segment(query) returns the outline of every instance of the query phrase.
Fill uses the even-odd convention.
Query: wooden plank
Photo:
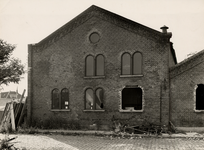
[[[19,113],[21,113],[21,111],[22,110],[19,110],[21,106],[19,105],[17,105],[17,107],[15,111],[15,120],[16,118],[17,117]],[[26,90],[24,88],[24,90],[21,96],[19,103],[21,104]],[[20,112],[19,112],[19,111],[20,111]]]
[[[26,96],[25,102],[22,109],[19,120],[18,119],[17,127],[19,127],[21,123],[26,112],[27,98]]]

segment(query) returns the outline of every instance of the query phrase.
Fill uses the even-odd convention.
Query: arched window
[[[204,84],[198,84],[198,86],[196,90],[196,110],[204,110]]]
[[[127,110],[131,109],[134,110],[142,110],[142,89],[138,87],[139,88],[124,88],[122,91],[122,109]]]
[[[140,52],[136,52],[135,54],[134,52],[133,59],[133,75],[141,75],[142,73],[142,54]]]
[[[94,93],[92,89],[88,88],[85,92],[85,109],[89,110],[94,109],[95,109],[94,104]]]
[[[131,73],[131,55],[128,53],[124,53],[122,56],[122,75],[130,75]]]
[[[96,96],[95,97],[96,109],[103,109],[103,89],[101,88],[96,89],[96,93],[95,91]]]
[[[52,89],[52,109],[59,109],[60,107],[60,102],[59,104],[60,100],[59,96],[60,98],[59,91],[58,89],[54,89],[53,91]]]
[[[103,76],[104,74],[104,56],[102,55],[98,55],[96,58],[96,76]]]
[[[86,57],[86,61],[85,65],[86,69],[86,76],[94,76],[94,57],[90,55]]]
[[[61,94],[61,109],[69,109],[69,93],[67,88],[63,88],[65,89],[62,89]]]

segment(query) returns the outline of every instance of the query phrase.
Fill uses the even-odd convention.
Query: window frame
[[[94,90],[93,88],[89,87],[87,87],[84,91],[84,112],[104,112],[105,111],[104,106],[104,89],[102,87],[98,87]],[[93,92],[93,109],[87,109],[86,107],[87,101],[86,97],[87,99],[86,95],[86,91],[89,90],[90,88]],[[101,89],[102,91],[102,98],[103,108],[99,109],[96,108],[96,99],[97,95],[96,94],[97,90],[98,90]]]
[[[51,92],[51,107],[50,111],[70,111],[69,96],[69,89],[65,88],[63,88],[60,92],[60,89],[56,88],[54,88]],[[62,99],[62,91],[65,89],[68,91],[68,109],[64,108],[62,108],[62,103],[61,105]],[[53,92],[54,90],[58,90],[58,98],[59,100],[58,99],[59,107],[57,108],[53,108]]]
[[[85,74],[84,78],[93,78],[91,79],[96,78],[96,79],[99,78],[105,78],[105,56],[102,54],[98,54],[95,56],[90,54],[86,56],[85,59]],[[94,57],[93,58],[93,75],[87,75],[87,58],[90,56]],[[97,75],[97,58],[100,56],[104,57],[103,58],[103,75]]]
[[[126,52],[122,53],[121,58],[121,73],[120,77],[142,77],[143,75],[143,56],[142,52],[138,51],[137,51],[132,54],[128,52]],[[134,62],[134,55],[136,54],[139,53],[141,57],[141,74],[134,74],[134,65],[135,67]],[[125,54],[129,54],[130,56],[130,74],[123,74],[123,57]]]

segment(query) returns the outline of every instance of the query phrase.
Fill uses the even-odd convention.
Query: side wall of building
[[[121,120],[129,120],[135,124],[141,124],[147,116],[150,122],[167,124],[169,117],[169,76],[168,72],[169,54],[170,43],[166,40],[151,39],[145,31],[141,36],[137,34],[138,31],[133,32],[98,18],[93,17],[80,26],[76,28],[56,42],[41,50],[36,46],[32,46],[32,60],[30,63],[32,67],[29,79],[30,96],[29,109],[30,118],[34,121],[43,122],[51,117],[62,118],[66,120],[77,120],[82,126],[87,126],[96,122],[100,122],[106,129],[111,127],[111,120],[113,116]],[[121,102],[121,91],[126,86],[133,86],[137,85],[143,89],[143,100],[144,104],[143,108],[143,112],[120,112]],[[142,68],[142,76],[121,77],[121,57],[124,52],[132,54],[137,51],[141,52],[143,57]],[[84,107],[85,90],[90,87],[94,89],[100,87],[104,89],[104,112],[88,111],[84,111],[85,105]],[[95,55],[102,54],[105,59],[105,78],[85,78],[85,58],[89,55],[97,56]],[[69,111],[55,111],[51,110],[51,91],[56,88],[60,90],[66,87],[69,91]],[[100,36],[100,41],[94,44],[89,41],[89,35],[94,32],[98,32]]]
[[[188,59],[172,68],[171,69],[170,73],[171,83],[171,103],[170,108],[171,116],[171,120],[175,126],[182,127],[203,127],[204,125],[204,112],[202,111],[196,111],[195,109],[196,97],[196,89],[198,84],[204,84],[204,78],[203,74],[204,70],[204,53],[202,52],[201,54],[197,54],[191,58]]]

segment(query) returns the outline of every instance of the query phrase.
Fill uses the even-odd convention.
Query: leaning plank
[[[12,131],[15,131],[15,120],[14,113],[13,100],[11,103],[10,109],[11,119]]]
[[[22,109],[19,120],[18,119],[17,127],[19,127],[22,121],[24,116],[26,113],[26,107],[27,103],[26,105],[27,101],[27,97],[26,96],[25,102]]]

